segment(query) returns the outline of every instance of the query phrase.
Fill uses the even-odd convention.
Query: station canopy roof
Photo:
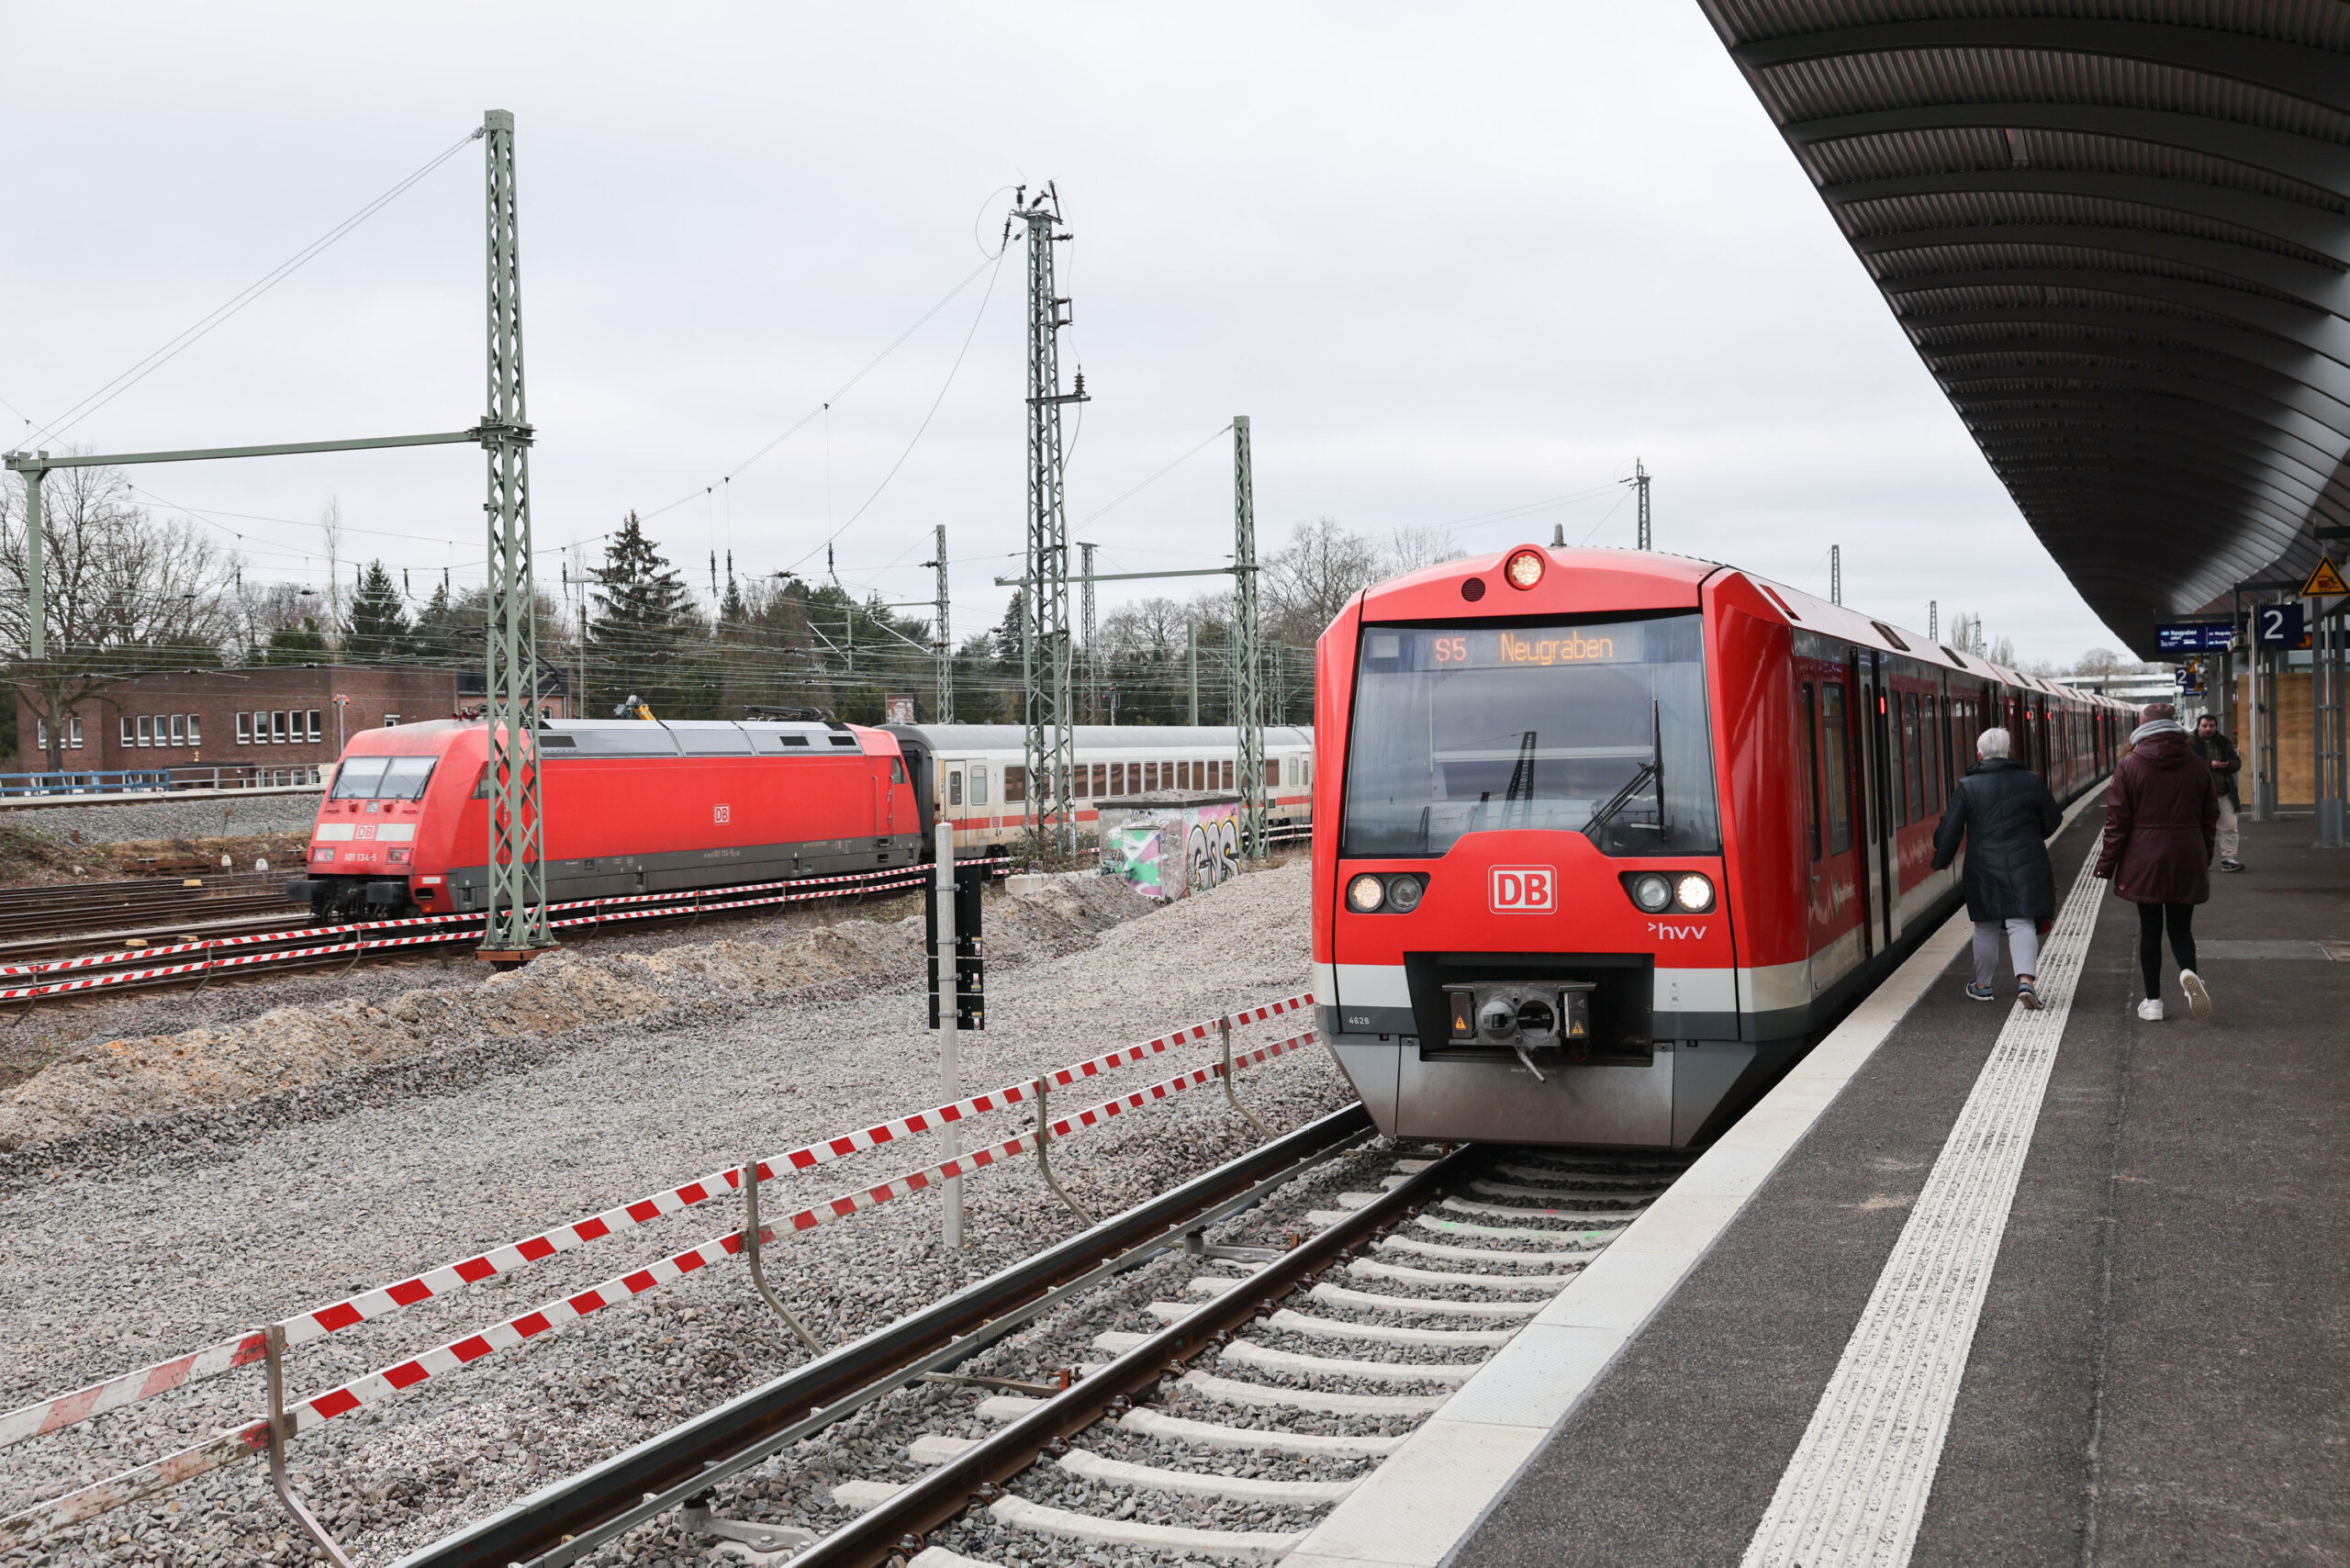
[[[2030,523],[2092,608],[2141,655],[2154,656],[2155,622],[2228,607],[2234,588],[2306,575],[2327,530],[2350,528],[2350,3],[2334,0],[1700,0],[1707,13],[1897,317]]]

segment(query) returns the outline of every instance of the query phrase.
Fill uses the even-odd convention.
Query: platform
[[[2215,1016],[2193,1022],[2172,981],[2168,1022],[2139,1022],[2135,913],[2095,882],[2067,903],[2041,970],[2076,966],[2068,1007],[2035,1014],[1968,1001],[1964,916],[1938,935],[1303,1543],[1287,1568],[1787,1563],[2350,1562],[2350,855],[2313,851],[2307,818],[2244,825],[2245,874],[2221,874],[2196,924]],[[2072,890],[2103,818],[2093,803],[2077,811],[2054,845],[2060,896]]]

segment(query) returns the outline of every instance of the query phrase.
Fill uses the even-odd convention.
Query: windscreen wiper
[[[1598,844],[1600,831],[1652,781],[1657,789],[1659,818],[1658,830],[1662,831],[1664,812],[1661,734],[1661,704],[1652,702],[1652,755],[1616,793],[1592,814],[1583,830],[1595,845]]]

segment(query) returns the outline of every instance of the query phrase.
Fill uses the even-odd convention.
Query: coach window
[[[1801,717],[1805,773],[1804,816],[1810,859],[1816,863],[1821,857],[1821,841],[1818,809],[1818,763],[1815,688],[1807,681],[1801,686]]]
[[[1024,801],[1027,799],[1027,775],[1024,766],[1007,765],[1003,771],[1003,798],[1006,804]]]
[[[985,805],[989,803],[990,796],[989,769],[984,766],[975,766],[970,768],[968,782],[969,789],[968,797],[973,805]]]
[[[1904,725],[1907,770],[1905,787],[1910,820],[1921,820],[1924,814],[1924,761],[1919,717],[1919,698],[1914,693],[1904,696]]]
[[[1852,835],[1849,741],[1846,721],[1845,688],[1840,681],[1823,684],[1820,694],[1828,850],[1830,856],[1845,854],[1852,848]]]

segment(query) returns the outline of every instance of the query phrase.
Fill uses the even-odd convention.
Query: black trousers
[[[2140,958],[2147,998],[2161,998],[2161,962],[2164,934],[2167,930],[2171,949],[2182,970],[2197,969],[2197,955],[2191,923],[2195,906],[2190,903],[2148,903],[2137,904],[2140,930]]]

